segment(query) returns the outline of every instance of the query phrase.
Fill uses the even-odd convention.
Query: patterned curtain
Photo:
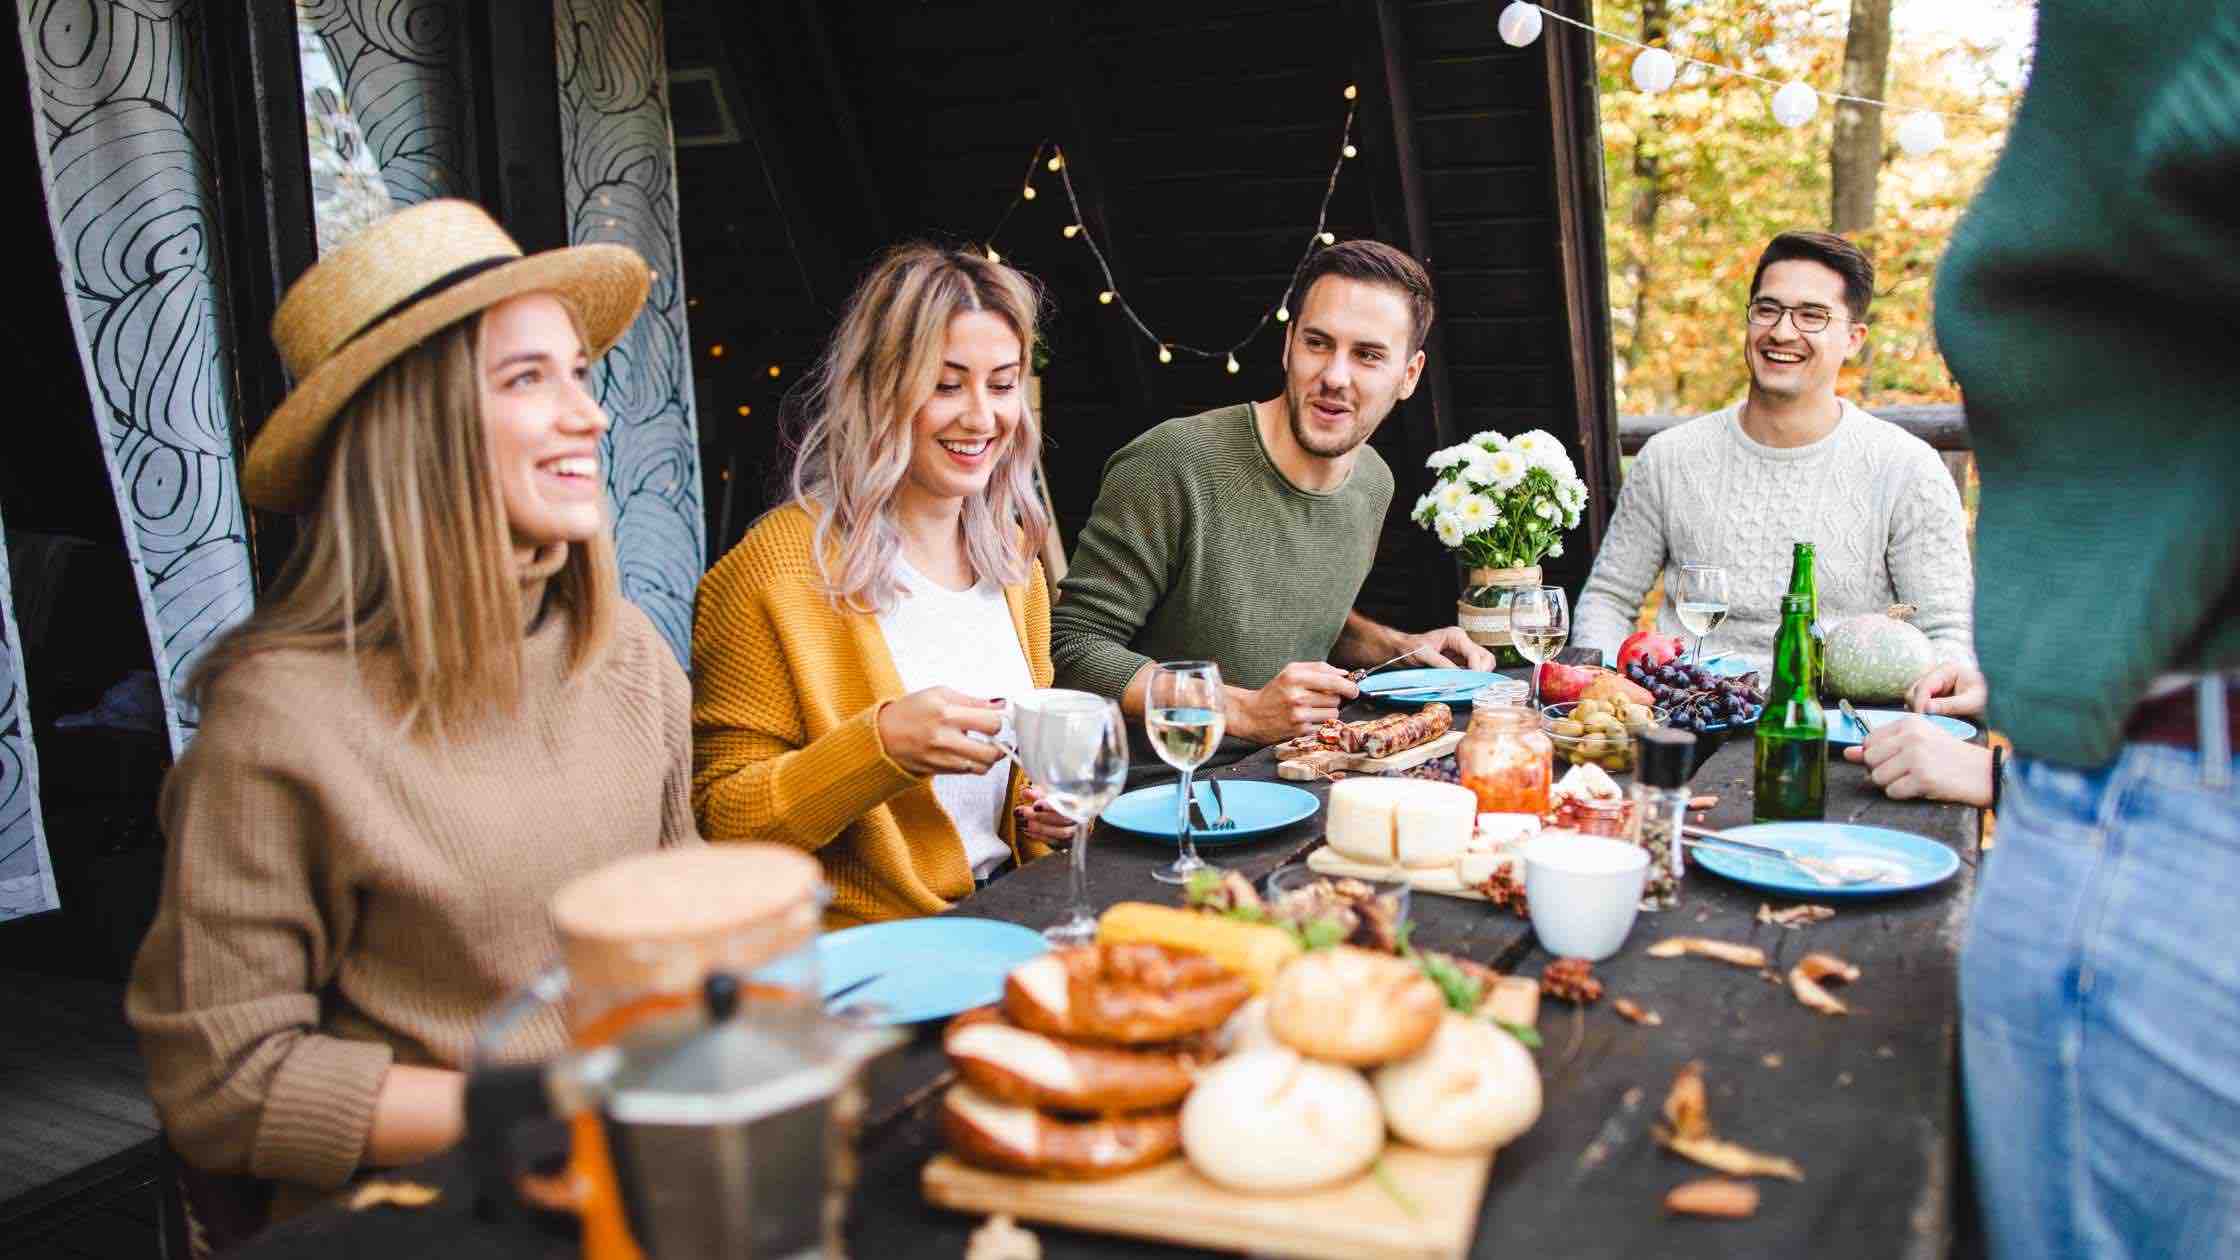
[[[57,908],[59,900],[46,847],[39,804],[37,762],[32,741],[28,697],[19,678],[14,647],[21,640],[14,617],[9,565],[5,561],[5,526],[0,524],[0,922]]]
[[[635,248],[653,267],[656,277],[646,308],[625,338],[598,366],[596,390],[612,422],[605,454],[609,498],[616,525],[624,594],[645,610],[684,663],[688,663],[693,601],[704,557],[704,526],[676,205],[675,176],[658,0],[555,0],[561,128],[571,243],[617,242]]]
[[[192,38],[193,6],[168,0],[19,0],[19,25],[31,89],[50,224],[87,382],[164,693],[167,726],[174,753],[190,738],[196,715],[180,688],[200,649],[251,609],[255,590],[234,466],[233,403],[224,366],[231,355],[220,302],[221,243],[211,208],[206,91]]]
[[[310,138],[319,247],[324,254],[357,227],[388,210],[442,197],[474,196],[466,155],[469,98],[458,69],[460,42],[454,0],[295,0],[302,55],[307,130]]]

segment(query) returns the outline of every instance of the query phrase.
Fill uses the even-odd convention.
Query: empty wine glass
[[[1519,652],[1533,663],[1532,705],[1539,707],[1541,666],[1561,651],[1569,635],[1567,597],[1561,587],[1541,586],[1516,592],[1509,606],[1511,636]]]
[[[1695,665],[1703,664],[1706,637],[1726,619],[1729,610],[1728,571],[1722,566],[1704,563],[1689,563],[1682,565],[1674,597],[1675,613],[1682,626],[1696,636]]]
[[[1044,790],[1044,799],[1077,826],[1070,850],[1071,898],[1066,917],[1044,929],[1043,936],[1054,946],[1083,945],[1095,939],[1096,919],[1087,895],[1086,852],[1097,818],[1124,787],[1130,760],[1125,720],[1117,705],[1087,691],[1036,691],[1014,703],[1018,755],[1025,772]]]
[[[1158,663],[1149,681],[1145,708],[1146,734],[1159,757],[1180,772],[1177,797],[1179,855],[1174,862],[1152,872],[1163,883],[1183,884],[1198,870],[1218,869],[1198,856],[1189,815],[1194,771],[1215,753],[1225,729],[1223,684],[1218,666],[1208,661]]]

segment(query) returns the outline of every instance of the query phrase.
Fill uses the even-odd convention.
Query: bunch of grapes
[[[1704,669],[1676,662],[1657,667],[1637,660],[1626,669],[1627,678],[1651,692],[1657,705],[1669,711],[1668,725],[1676,729],[1696,731],[1754,720],[1763,704],[1763,693],[1755,672],[1731,678]]]
[[[1450,754],[1430,760],[1420,765],[1399,771],[1399,776],[1448,783],[1460,783],[1456,757]]]

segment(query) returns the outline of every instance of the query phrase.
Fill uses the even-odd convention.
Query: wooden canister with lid
[[[812,1004],[819,994],[814,949],[826,895],[817,861],[801,851],[776,844],[746,843],[653,852],[618,861],[569,882],[552,898],[550,909],[569,974],[569,1025],[580,1044],[605,1041],[617,1030],[614,1017],[647,1000],[694,995],[710,971],[723,970],[744,977],[762,972],[749,992],[764,998],[792,995]]]

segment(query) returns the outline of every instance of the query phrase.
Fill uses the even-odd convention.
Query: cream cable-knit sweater
[[[699,843],[690,811],[690,689],[678,662],[642,612],[622,601],[608,652],[581,674],[567,677],[568,618],[548,610],[524,642],[521,707],[443,746],[399,735],[392,712],[339,652],[271,651],[234,664],[216,682],[197,738],[166,778],[160,812],[169,847],[162,899],[126,993],[126,1013],[140,1037],[152,1094],[170,1141],[195,1166],[325,1189],[342,1184],[359,1165],[381,1082],[391,1063],[465,1067],[477,1025],[500,1000],[556,960],[558,944],[545,907],[551,894],[576,875],[660,845]],[[557,1053],[567,1039],[549,1011],[508,1048],[528,1057]],[[561,546],[540,555],[523,588],[530,608],[566,553]]]
[[[1706,646],[1710,654],[1739,653],[1766,667],[1779,621],[1779,601],[1789,582],[1794,541],[1814,542],[1821,618],[1826,625],[1902,602],[1919,606],[1913,621],[1946,658],[1972,659],[1972,569],[1964,513],[1955,485],[1932,447],[1897,427],[1846,402],[1832,434],[1804,448],[1774,448],[1758,443],[1742,432],[1739,403],[1653,436],[1635,460],[1576,611],[1573,643],[1616,654],[1659,571],[1698,561],[1723,564],[1729,571],[1731,613]],[[1670,584],[1658,617],[1658,630],[1695,640],[1678,623]]]

